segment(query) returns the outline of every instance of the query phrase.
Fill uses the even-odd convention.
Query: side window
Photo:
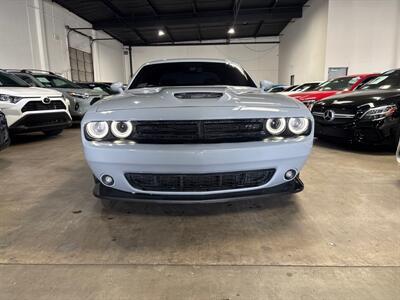
[[[19,76],[19,77],[32,86],[35,86],[33,87],[37,86],[33,80],[28,76],[22,75]]]
[[[371,76],[373,77],[369,77],[365,79],[357,86],[355,90],[359,90],[362,89],[363,86],[368,83],[377,78],[379,76]]]

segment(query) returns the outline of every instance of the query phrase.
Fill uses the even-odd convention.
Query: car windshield
[[[30,85],[21,79],[16,76],[12,74],[1,72],[0,73],[0,87],[30,87]]]
[[[326,82],[319,85],[317,90],[320,91],[331,91],[329,90],[338,91],[348,90],[361,78],[358,76],[354,76],[352,77],[343,77],[334,79]]]
[[[208,62],[179,62],[175,63],[168,63],[152,64],[144,66],[138,73],[128,89],[151,87],[174,86],[203,86],[220,85],[243,86],[256,87],[256,86],[250,77],[245,71],[235,64]]]
[[[32,76],[27,74],[15,73],[14,74],[14,75],[25,81],[25,82],[34,87],[45,87],[44,85],[37,80]]]
[[[52,88],[66,88],[79,89],[84,88],[64,78],[58,76],[50,75],[33,75],[36,79],[42,83],[45,87]]]
[[[373,80],[365,84],[361,89],[361,90],[372,89],[384,89],[382,90],[391,89],[400,89],[400,70],[393,70],[384,73]]]

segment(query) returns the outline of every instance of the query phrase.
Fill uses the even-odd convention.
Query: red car
[[[336,78],[325,82],[321,84],[316,90],[307,92],[303,92],[289,95],[292,97],[304,103],[307,107],[311,108],[314,103],[330,96],[343,93],[347,93],[355,90],[359,88],[371,80],[379,76],[381,74],[359,74],[349,76]]]

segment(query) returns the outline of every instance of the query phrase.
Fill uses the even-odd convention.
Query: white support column
[[[46,37],[44,21],[43,8],[43,4],[42,0],[32,0],[28,2],[28,7],[30,6],[33,10],[33,21],[34,27],[31,33],[32,35],[31,39],[36,39],[36,43],[38,53],[38,57],[39,61],[37,62],[39,65],[34,67],[45,70],[49,70],[49,59],[48,55]]]

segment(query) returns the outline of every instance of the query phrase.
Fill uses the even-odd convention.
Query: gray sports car
[[[313,119],[309,110],[298,101],[285,96],[262,92],[255,84],[245,70],[235,63],[223,60],[163,60],[145,64],[136,74],[125,91],[120,95],[102,100],[91,107],[82,121],[82,138],[85,157],[96,179],[95,195],[103,199],[103,203],[107,206],[117,200],[169,202],[179,203],[228,201],[228,199],[275,193],[292,193],[301,191],[304,187],[298,176],[310,153],[313,142]]]

